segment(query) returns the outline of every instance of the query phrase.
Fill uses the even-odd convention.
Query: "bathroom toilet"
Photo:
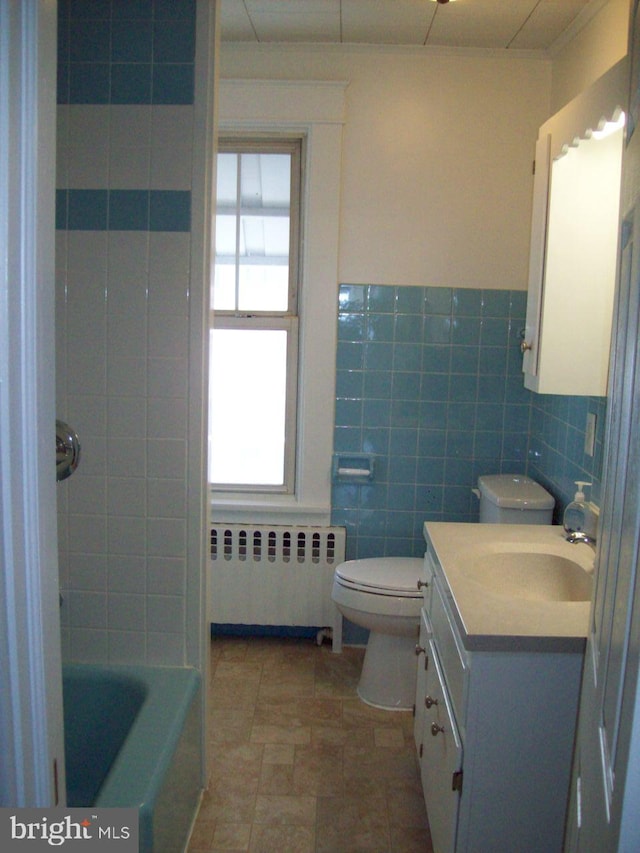
[[[368,704],[385,709],[405,710],[412,707],[414,701],[416,669],[415,649],[423,596],[418,587],[423,562],[421,558],[382,557],[348,561],[339,565],[334,572],[332,598],[341,614],[353,623],[370,631],[357,694]]]
[[[348,561],[338,565],[335,571],[331,597],[341,615],[353,623],[369,630],[369,637],[357,693],[366,704],[389,710],[405,710],[413,707],[417,671],[415,653],[423,596],[418,584],[422,571],[422,559],[405,557],[380,557]],[[480,523],[518,523],[551,524],[554,498],[536,482],[524,475],[485,475],[479,478]]]

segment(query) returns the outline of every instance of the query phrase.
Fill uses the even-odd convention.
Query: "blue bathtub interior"
[[[139,812],[140,853],[162,853],[184,849],[202,791],[201,734],[201,681],[198,671],[188,668],[136,666],[100,666],[71,664],[63,666],[63,680],[68,806],[137,807]]]

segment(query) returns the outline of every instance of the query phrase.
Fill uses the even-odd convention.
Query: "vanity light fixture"
[[[624,127],[626,116],[624,111],[622,111],[617,119],[605,122],[603,126],[596,130],[592,131],[592,138],[599,140],[603,139],[611,135],[620,129]]]

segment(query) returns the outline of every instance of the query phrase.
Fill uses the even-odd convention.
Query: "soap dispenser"
[[[564,528],[567,533],[582,532],[587,535],[595,538],[597,518],[590,506],[586,503],[585,499],[584,488],[592,484],[584,481],[574,481],[578,488],[574,496],[573,501],[568,504],[564,512],[563,521]]]

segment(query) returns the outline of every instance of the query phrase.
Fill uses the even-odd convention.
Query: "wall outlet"
[[[595,444],[596,420],[596,413],[587,413],[586,423],[584,449],[585,454],[592,457],[594,456]]]

